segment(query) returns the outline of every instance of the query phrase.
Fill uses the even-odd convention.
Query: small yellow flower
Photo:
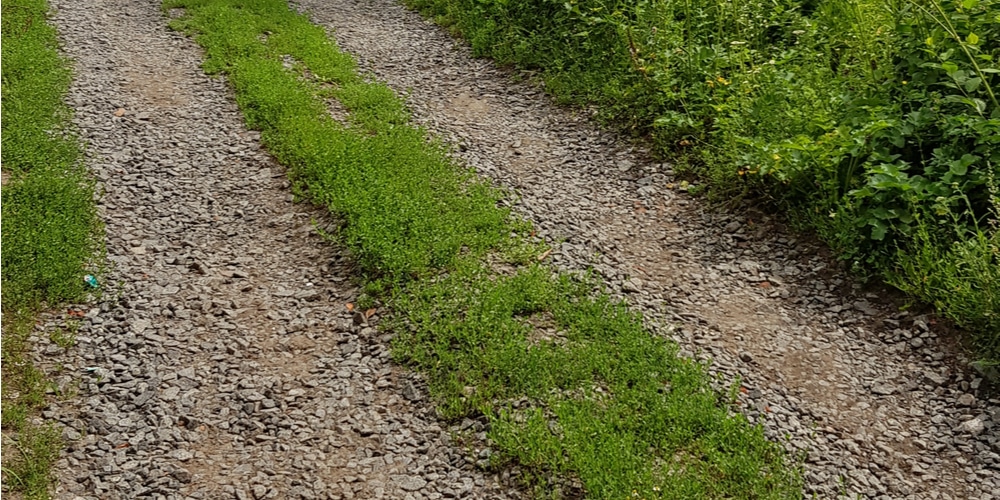
[[[902,85],[907,85],[908,81],[904,80],[900,83],[902,83]]]
[[[723,85],[729,85],[730,83],[730,81],[721,76],[717,76],[717,81]]]
[[[776,161],[781,159],[780,155],[776,154],[773,154],[773,159],[776,160]]]

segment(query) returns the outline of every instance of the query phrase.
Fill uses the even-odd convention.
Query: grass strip
[[[362,267],[368,295],[387,304],[392,312],[385,326],[395,333],[394,354],[398,360],[424,372],[443,418],[485,417],[493,453],[489,466],[518,465],[538,495],[570,495],[575,481],[593,498],[784,498],[801,496],[800,478],[777,444],[766,440],[761,429],[732,411],[732,396],[713,391],[705,366],[678,356],[676,345],[645,331],[640,316],[604,295],[589,278],[557,274],[535,261],[540,251],[524,237],[530,227],[497,205],[503,195],[448,158],[445,146],[411,123],[403,102],[387,87],[358,74],[353,59],[339,50],[323,31],[279,0],[167,0],[163,7],[187,9],[171,26],[191,34],[206,50],[205,70],[228,77],[249,126],[260,131],[263,143],[289,170],[300,195],[328,208],[343,221],[336,235],[353,253]],[[328,110],[328,99],[337,100],[347,116],[338,120]]]
[[[2,350],[4,455],[3,482],[26,498],[48,498],[51,464],[56,460],[62,443],[55,427],[33,421],[34,413],[46,403],[47,377],[28,359],[28,339],[40,309],[84,298],[86,291],[83,279],[87,266],[102,247],[100,224],[95,207],[93,183],[81,161],[80,142],[67,128],[70,112],[62,100],[72,77],[66,60],[58,54],[56,32],[46,21],[48,6],[45,0],[13,0],[2,5],[2,205],[2,297],[3,325]]]

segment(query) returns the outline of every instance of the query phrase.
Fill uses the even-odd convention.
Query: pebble
[[[427,481],[417,476],[394,476],[394,482],[399,485],[399,487],[406,491],[416,491],[422,489],[427,483]]]
[[[966,421],[959,425],[959,430],[970,434],[976,436],[983,432],[985,428],[983,421],[979,418],[973,418]]]
[[[960,395],[957,399],[957,403],[961,406],[974,406],[976,403],[976,397],[971,394],[966,393]]]

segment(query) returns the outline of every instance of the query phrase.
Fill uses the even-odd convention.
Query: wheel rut
[[[75,111],[74,121],[88,147],[88,163],[103,192],[99,207],[106,227],[108,274],[96,304],[45,317],[35,335],[38,363],[56,376],[57,397],[41,416],[62,425],[69,445],[57,464],[56,498],[254,498],[505,498],[513,495],[466,460],[470,452],[452,442],[413,376],[390,363],[387,338],[376,329],[380,313],[360,318],[345,307],[358,296],[352,260],[342,248],[323,239],[318,230],[335,224],[321,210],[293,203],[284,171],[262,150],[257,133],[247,131],[225,82],[202,74],[201,55],[194,42],[170,30],[156,0],[53,0],[54,21],[76,73],[67,99]],[[47,332],[68,327],[76,331],[76,346],[65,349],[49,341]]]
[[[927,316],[898,311],[885,291],[856,286],[817,245],[797,238],[769,214],[749,211],[733,216],[714,212],[680,189],[669,164],[652,161],[642,149],[592,125],[587,113],[556,107],[533,85],[512,82],[511,74],[477,58],[443,30],[391,0],[298,0],[294,5],[330,29],[340,46],[358,58],[363,67],[407,96],[418,121],[456,146],[454,155],[513,194],[517,210],[535,223],[539,237],[557,245],[552,257],[557,266],[571,269],[592,268],[650,319],[673,323],[672,335],[690,355],[705,357],[725,380],[742,380],[740,400],[748,417],[763,424],[769,435],[804,457],[806,492],[820,497],[855,496],[870,498],[992,498],[1000,489],[1000,400],[989,399],[950,335]]]

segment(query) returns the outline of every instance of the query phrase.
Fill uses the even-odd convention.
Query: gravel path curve
[[[730,380],[739,375],[747,389],[741,397],[747,414],[795,453],[805,453],[806,490],[824,499],[841,495],[871,498],[994,498],[1000,494],[1000,400],[987,398],[980,391],[982,383],[952,346],[953,339],[939,331],[927,317],[894,312],[878,292],[860,290],[835,270],[822,251],[780,229],[766,214],[725,215],[711,212],[671,185],[670,165],[651,162],[645,153],[594,127],[583,114],[555,107],[534,86],[517,84],[488,61],[470,58],[469,51],[439,28],[391,0],[298,0],[296,5],[330,28],[341,47],[356,55],[364,67],[407,96],[419,122],[456,144],[456,156],[516,194],[520,211],[536,223],[541,236],[559,245],[553,261],[570,269],[592,266],[648,316],[675,322],[674,336],[688,352],[713,359],[713,368]]]
[[[450,433],[440,425],[416,381],[388,362],[387,340],[374,328],[378,318],[353,317],[344,305],[357,297],[349,258],[315,233],[313,222],[328,224],[319,211],[292,203],[284,173],[260,148],[257,135],[247,131],[223,81],[206,78],[200,70],[201,54],[192,41],[168,30],[157,0],[53,0],[54,19],[67,53],[76,63],[76,76],[68,98],[91,155],[90,166],[105,191],[101,203],[112,267],[102,300],[78,321],[77,346],[64,351],[47,334],[67,321],[51,316],[36,335],[39,363],[62,374],[56,377],[60,392],[73,396],[52,404],[42,416],[64,424],[70,446],[57,465],[57,498],[254,498],[390,498],[394,499],[503,498],[509,495],[466,460],[468,453],[448,443]]]

